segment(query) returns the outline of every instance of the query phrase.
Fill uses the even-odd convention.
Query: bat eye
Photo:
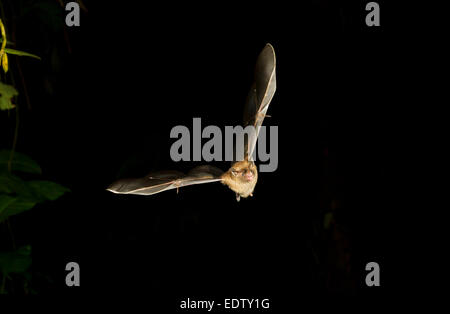
[[[237,176],[238,174],[238,172],[236,170],[232,169],[231,172],[233,176]]]

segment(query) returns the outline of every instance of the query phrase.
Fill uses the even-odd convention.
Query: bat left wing
[[[221,181],[223,171],[218,168],[207,165],[199,166],[191,170],[187,175],[181,172],[175,171],[162,171],[151,173],[145,177],[141,178],[121,179],[116,181],[109,186],[107,190],[114,193],[123,194],[150,195],[169,190],[186,186]]]
[[[252,155],[255,148],[260,128],[262,124],[270,103],[276,91],[276,75],[275,71],[276,67],[276,58],[274,49],[271,44],[266,44],[266,45],[258,57],[255,68],[254,80],[255,80],[247,97],[246,104],[244,110],[244,126],[252,125],[255,129],[255,133],[245,140],[245,157],[249,159]]]

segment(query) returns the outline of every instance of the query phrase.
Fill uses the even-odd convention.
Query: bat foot
[[[249,196],[253,197],[253,194],[251,193],[250,192]]]
[[[240,200],[240,196],[237,192],[236,194],[236,201],[239,202]]]

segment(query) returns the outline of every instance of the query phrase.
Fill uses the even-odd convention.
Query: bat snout
[[[244,178],[248,181],[252,181],[254,179],[254,175],[252,171],[246,171],[244,174]]]

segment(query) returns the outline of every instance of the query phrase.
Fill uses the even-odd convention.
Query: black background
[[[67,29],[72,53],[68,53],[63,36],[50,35],[33,43],[43,56],[42,64],[23,60],[28,79],[33,108],[23,113],[17,151],[28,153],[41,164],[45,177],[69,187],[73,191],[54,203],[44,204],[26,214],[27,224],[18,228],[33,240],[33,268],[50,275],[52,283],[40,283],[39,292],[72,295],[140,296],[154,304],[164,302],[170,308],[176,308],[182,298],[270,298],[275,308],[313,297],[349,295],[376,299],[388,292],[394,265],[387,245],[395,186],[396,115],[401,109],[394,91],[400,75],[399,51],[388,4],[382,3],[382,27],[365,26],[365,2],[307,1],[298,6],[244,6],[228,3],[202,6],[176,4],[144,6],[142,2],[118,5],[86,2],[89,12],[82,12],[81,27]],[[235,125],[240,123],[246,95],[252,82],[254,65],[258,54],[268,41],[274,46],[277,56],[277,90],[264,124],[279,126],[279,164],[276,172],[261,174],[253,197],[236,202],[232,192],[220,184],[195,186],[147,197],[116,195],[104,190],[110,183],[120,177],[142,176],[155,169],[174,169],[186,172],[198,164],[193,162],[172,162],[168,153],[173,140],[168,137],[172,126],[183,124],[192,129],[192,117],[202,117],[202,125]],[[365,264],[372,261],[378,262],[382,270],[382,287],[365,288]],[[81,287],[65,287],[65,264],[71,261],[79,262],[81,269]],[[333,211],[334,224],[331,230],[323,228],[324,213]],[[29,33],[42,32],[30,20],[20,26]],[[51,61],[54,49],[47,47],[60,47],[58,69]],[[227,162],[215,162],[216,166],[227,169]]]

